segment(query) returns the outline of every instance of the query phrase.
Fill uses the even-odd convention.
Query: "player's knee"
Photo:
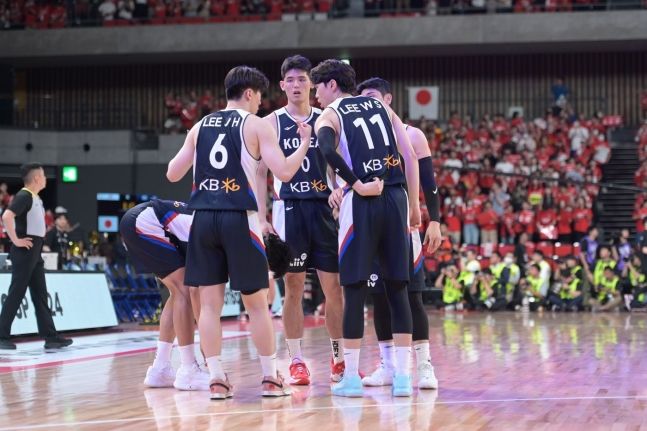
[[[386,291],[391,311],[392,332],[395,334],[406,333],[412,333],[413,326],[411,310],[409,304],[408,295],[406,289],[406,282],[398,281],[386,281]]]

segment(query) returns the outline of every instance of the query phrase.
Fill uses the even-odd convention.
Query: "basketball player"
[[[410,263],[410,281],[408,285],[408,293],[412,316],[413,326],[412,340],[417,363],[418,389],[437,389],[438,383],[430,358],[429,337],[429,320],[422,301],[422,291],[425,285],[422,250],[419,231],[411,232],[412,256]],[[421,184],[431,220],[425,234],[424,244],[428,244],[428,252],[433,254],[440,245],[441,241],[440,224],[439,199],[428,142],[423,132],[417,128],[405,125],[406,132],[417,157]],[[371,375],[364,378],[362,383],[366,386],[376,386],[391,385],[393,376],[393,345],[390,314],[383,283],[376,280],[375,287],[372,288],[374,307],[374,324],[380,348],[381,365]],[[392,98],[390,83],[382,78],[372,78],[359,84],[357,91],[361,95],[374,98],[391,107]]]
[[[297,174],[288,182],[274,181],[275,193],[272,214],[273,226],[266,222],[266,215],[267,169],[262,162],[258,177],[259,197],[259,215],[264,231],[275,231],[290,247],[292,260],[285,278],[286,287],[283,308],[283,319],[286,340],[291,361],[289,369],[291,385],[310,385],[310,373],[302,354],[301,347],[304,319],[302,304],[306,272],[310,268],[316,269],[326,300],[325,316],[332,349],[331,380],[337,382],[341,379],[344,369],[342,339],[342,318],[343,304],[338,272],[337,251],[337,227],[327,201],[332,187],[328,179],[326,162],[318,148],[316,137],[313,137],[309,149]],[[286,94],[288,101],[286,106],[268,115],[266,119],[278,137],[279,144],[286,157],[293,153],[299,145],[297,122],[304,122],[313,126],[322,111],[310,106],[310,93],[312,85],[309,75],[311,64],[307,58],[297,55],[285,59],[281,67],[281,88]]]
[[[155,199],[135,206],[127,211],[120,222],[120,233],[138,273],[154,273],[169,290],[170,294],[160,317],[160,333],[155,360],[147,371],[144,384],[150,387],[175,387],[181,390],[209,390],[209,375],[199,367],[195,357],[194,342],[194,318],[192,308],[193,304],[197,317],[199,312],[198,295],[193,293],[184,283],[186,248],[193,216],[185,203]],[[177,334],[181,361],[181,365],[176,374],[171,364],[171,356],[174,338]]]
[[[189,201],[189,208],[195,211],[189,239],[185,282],[189,285],[199,286],[201,306],[199,328],[210,376],[210,399],[226,399],[233,395],[232,387],[225,374],[220,360],[222,335],[220,318],[224,300],[225,284],[228,279],[232,290],[240,291],[245,308],[249,315],[252,338],[258,352],[263,371],[262,396],[283,396],[291,394],[277,370],[275,338],[271,318],[267,308],[268,266],[257,210],[256,189],[256,172],[261,157],[272,172],[280,181],[289,181],[299,168],[309,147],[312,127],[305,123],[298,123],[300,143],[296,152],[286,159],[278,145],[276,137],[265,121],[255,115],[261,103],[261,94],[268,88],[268,80],[262,72],[248,66],[239,66],[230,70],[225,79],[227,105],[225,109],[206,116],[190,130],[183,146],[169,164],[167,176],[170,181],[179,181],[193,165],[194,190]]]
[[[332,388],[333,395],[357,397],[363,394],[362,382],[358,372],[360,348],[364,324],[364,304],[368,290],[367,285],[375,260],[379,260],[391,309],[396,355],[392,392],[394,396],[411,396],[412,390],[409,363],[411,347],[412,319],[406,289],[409,278],[409,228],[414,229],[420,224],[420,211],[418,203],[419,181],[416,157],[400,119],[380,101],[363,96],[350,96],[355,90],[355,73],[351,66],[337,60],[326,60],[312,70],[311,75],[319,102],[326,108],[316,123],[317,137],[320,148],[336,175],[345,181],[348,190],[340,206],[339,254],[341,283],[344,287],[345,299],[343,321],[345,371],[342,381]],[[406,183],[409,191],[408,204],[400,151],[406,165]],[[360,191],[367,186],[375,197],[364,197]]]

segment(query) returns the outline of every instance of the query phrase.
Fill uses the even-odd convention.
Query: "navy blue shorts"
[[[292,258],[288,272],[295,273],[303,272],[309,269],[315,269],[335,273],[339,271],[337,251],[337,225],[327,201],[313,199],[303,200],[278,200],[274,202],[272,216],[274,229],[280,237],[290,247]]]
[[[423,269],[423,259],[422,242],[420,234],[417,230],[411,233],[410,251],[412,258],[410,261],[409,272],[410,280],[407,286],[407,291],[413,293],[422,292],[425,288],[425,273]],[[380,278],[380,268],[376,262],[375,271],[370,277],[368,283],[372,294],[384,294],[385,285],[381,276]]]
[[[357,195],[351,190],[344,196],[340,210],[340,227],[338,239],[339,247],[340,279],[342,286],[368,281],[375,272],[375,262],[379,263],[380,273],[386,280],[401,281],[409,281],[410,249],[410,236],[408,228],[408,202],[406,193],[401,186],[385,186],[381,195],[376,197],[364,197]]]
[[[252,293],[268,286],[268,265],[257,212],[251,211],[196,210],[190,232],[187,256],[185,283],[191,286],[206,286],[226,283],[229,279],[231,290]]]
[[[179,241],[175,236],[164,230],[159,223],[152,207],[147,203],[142,203],[128,210],[122,218],[120,224],[120,232],[130,257],[135,268],[138,273],[151,273],[162,279],[179,269],[185,267],[186,243]]]

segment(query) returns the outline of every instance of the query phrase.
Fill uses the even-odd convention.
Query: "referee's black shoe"
[[[9,339],[5,338],[0,338],[0,350],[14,350],[17,348],[16,344],[10,341]]]
[[[56,336],[56,337],[46,339],[44,346],[45,349],[57,349],[69,346],[73,343],[73,339],[64,338],[60,336]]]

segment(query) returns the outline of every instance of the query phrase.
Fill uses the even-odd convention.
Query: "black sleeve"
[[[48,246],[51,250],[54,250],[54,244],[56,241],[56,228],[52,229],[46,233],[44,240],[44,245]]]
[[[327,162],[338,176],[341,177],[351,188],[358,179],[344,160],[337,152],[335,146],[335,131],[330,127],[321,127],[317,134],[317,140],[322,153]]]
[[[28,212],[31,208],[33,201],[33,199],[30,193],[22,190],[15,195],[10,204],[8,208],[10,210],[18,216],[20,216]]]
[[[440,202],[437,185],[435,181],[435,177],[433,169],[433,165],[431,155],[418,160],[420,181],[431,221],[440,222],[440,215],[439,211],[440,207]]]

